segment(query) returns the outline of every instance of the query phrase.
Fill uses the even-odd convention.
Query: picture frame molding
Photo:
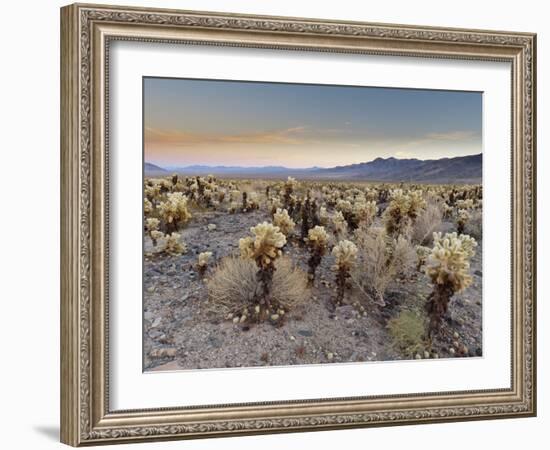
[[[536,110],[536,34],[528,33],[442,28],[250,15],[78,4],[61,8],[61,441],[74,446],[154,440],[240,435],[516,417],[536,415]],[[512,352],[510,389],[329,399],[123,411],[111,411],[109,407],[108,326],[109,247],[108,236],[108,150],[109,120],[107,107],[109,47],[114,40],[124,40],[240,47],[510,62],[512,69],[512,142],[510,151],[512,156]]]

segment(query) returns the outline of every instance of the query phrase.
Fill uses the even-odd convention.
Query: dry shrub
[[[416,251],[409,241],[401,235],[394,239],[382,228],[376,227],[366,231],[362,230],[356,235],[359,248],[359,254],[357,266],[351,275],[353,280],[366,297],[380,306],[385,306],[384,296],[388,286],[396,277],[408,274],[414,267],[416,260]]]
[[[465,234],[469,235],[473,237],[479,242],[482,238],[482,210],[474,210],[471,214],[470,220],[466,223],[465,228]]]
[[[443,212],[440,205],[433,203],[429,203],[425,209],[420,212],[413,225],[411,231],[411,240],[414,244],[426,246],[427,245],[431,245],[433,241],[433,232],[439,231],[442,223]]]
[[[229,315],[239,315],[255,306],[254,300],[257,292],[261,289],[260,282],[257,278],[257,266],[253,260],[233,257],[225,257],[211,276],[207,283],[209,298],[207,304],[207,312],[219,318],[225,318]],[[270,296],[270,303],[274,305],[274,309],[289,311],[308,300],[307,276],[304,271],[294,266],[290,258],[282,257],[275,261],[275,269]]]

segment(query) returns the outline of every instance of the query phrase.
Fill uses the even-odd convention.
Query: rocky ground
[[[367,312],[361,314],[351,303],[336,308],[332,307],[333,286],[332,257],[326,256],[317,271],[317,280],[311,291],[311,299],[304,308],[289,312],[283,325],[276,327],[269,323],[250,325],[234,324],[230,321],[214,322],[205,319],[204,305],[208,290],[196,271],[197,254],[211,250],[216,261],[225,256],[238,254],[238,239],[246,235],[250,227],[270,218],[261,210],[247,213],[229,214],[222,212],[208,212],[194,213],[193,221],[180,233],[189,250],[182,256],[163,256],[152,254],[153,246],[147,237],[145,243],[144,282],[144,370],[171,370],[329,363],[394,360],[408,358],[439,358],[482,355],[482,306],[481,302],[482,282],[482,247],[480,241],[471,268],[474,281],[471,286],[452,300],[448,317],[430,348],[412,355],[404,354],[393,345],[387,326],[388,321],[404,309],[421,310],[432,287],[425,276],[417,274],[393,284],[386,294],[387,305],[382,308],[363,300]],[[307,250],[295,244],[288,247],[289,254],[296,263],[307,271]],[[356,300],[360,292],[349,292],[348,298]]]

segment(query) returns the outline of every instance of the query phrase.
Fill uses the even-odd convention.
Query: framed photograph
[[[536,415],[535,280],[536,226],[535,145],[536,35],[529,33],[457,29],[75,4],[61,9],[61,137],[62,207],[61,441],[69,445],[84,445],[530,416]]]

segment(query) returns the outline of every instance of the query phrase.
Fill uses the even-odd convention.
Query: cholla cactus
[[[341,305],[343,301],[344,297],[347,279],[350,277],[350,271],[355,265],[357,257],[358,249],[354,243],[347,240],[340,241],[333,249],[332,253],[335,258],[335,263],[332,268],[336,273],[336,278],[337,294],[335,302],[336,305]]]
[[[420,211],[426,207],[426,203],[422,196],[422,190],[412,191],[407,194],[401,189],[396,189],[391,192],[391,201],[387,209],[385,210],[384,215],[386,229],[389,234],[404,234],[418,215]]]
[[[180,192],[176,192],[167,194],[167,201],[159,203],[159,214],[166,223],[167,227],[175,231],[178,229],[179,224],[184,224],[188,222],[192,216],[187,207],[188,199]]]
[[[367,227],[372,224],[376,216],[378,209],[375,201],[359,201],[354,203],[352,211],[355,223],[358,225],[362,225]]]
[[[148,198],[144,198],[144,205],[143,207],[144,215],[149,215],[153,210],[153,204],[149,200]]]
[[[149,235],[151,239],[154,246],[156,246],[157,242],[156,238],[158,235],[153,232],[158,231],[160,223],[159,219],[155,218],[147,218],[145,224],[145,228]]]
[[[332,220],[334,231],[334,235],[335,233],[336,237],[340,238],[344,237],[347,233],[347,228],[348,230],[347,223],[343,215],[340,211],[338,211],[332,216]]]
[[[325,207],[321,206],[319,212],[319,218],[321,225],[325,226],[328,224],[330,217]]]
[[[445,201],[443,204],[443,217],[446,218],[450,218],[452,214],[453,210],[453,207],[449,206]]]
[[[158,230],[154,230],[150,232],[150,236],[153,244],[155,247],[159,241],[165,237],[164,233]]]
[[[308,261],[309,270],[308,271],[308,279],[310,285],[314,283],[316,269],[321,262],[322,258],[325,254],[328,246],[328,235],[323,226],[316,226],[309,230],[308,233],[307,244],[310,250],[310,257]]]
[[[275,213],[273,218],[273,222],[275,226],[279,227],[280,231],[288,238],[293,232],[295,227],[295,223],[289,215],[286,209],[282,209],[278,208]]]
[[[291,204],[293,203],[291,197],[295,190],[297,186],[297,181],[293,178],[289,176],[284,184],[284,205],[285,209],[290,210]]]
[[[181,236],[179,233],[174,232],[169,235],[165,235],[165,241],[164,252],[170,255],[174,256],[182,254],[187,251],[187,247],[185,243],[180,240]]]
[[[243,238],[239,240],[239,246],[242,258],[246,258],[254,260],[258,268],[256,276],[259,286],[252,300],[254,304],[254,313],[258,320],[263,316],[269,317],[271,305],[270,300],[270,296],[275,268],[275,260],[283,254],[281,250],[286,243],[286,238],[278,227],[266,222],[264,222],[249,229],[255,236]]]
[[[434,246],[427,259],[425,267],[425,272],[431,280],[434,286],[433,290],[428,299],[426,308],[430,318],[428,331],[430,335],[439,328],[442,318],[447,312],[449,303],[453,295],[462,291],[471,284],[472,278],[469,272],[470,266],[470,260],[475,254],[476,240],[467,235],[457,235],[457,233],[448,233],[442,237],[441,233],[434,233]]]
[[[208,267],[208,262],[212,255],[212,252],[206,251],[208,252],[203,252],[199,253],[197,265],[199,274],[201,278],[204,277],[205,274]]]
[[[467,223],[471,218],[471,215],[468,210],[464,209],[459,209],[457,215],[457,230],[459,234],[463,234],[464,232],[465,227]]]

